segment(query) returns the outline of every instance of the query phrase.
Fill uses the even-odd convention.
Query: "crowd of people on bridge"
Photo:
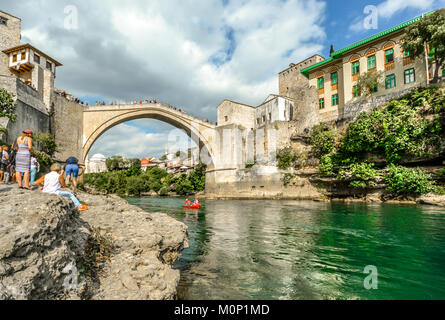
[[[86,169],[79,166],[78,161],[75,157],[71,157],[66,160],[64,169],[60,163],[53,163],[50,169],[50,173],[42,176],[39,180],[35,181],[36,176],[41,168],[33,151],[33,140],[32,136],[33,132],[30,130],[25,130],[15,141],[11,147],[10,152],[8,145],[1,146],[0,179],[0,183],[17,183],[19,189],[32,190],[33,185],[39,186],[43,192],[56,195],[70,198],[79,211],[88,210],[87,206],[79,202],[75,195],[77,188],[77,181],[80,170]],[[73,193],[61,190],[66,187],[65,178],[71,180],[73,187]]]
[[[166,107],[171,109],[189,115],[182,107],[176,107],[170,104],[163,104],[155,99],[132,99],[129,104],[134,105],[150,104],[154,104],[158,105],[162,107],[166,106]],[[58,90],[57,93],[63,96],[69,100],[82,105],[88,107],[90,106],[89,102],[84,102],[77,98],[75,98],[64,91]],[[109,104],[104,101],[95,101],[94,106],[119,105],[120,104],[116,99]],[[211,124],[214,122],[207,119],[205,119],[204,122]],[[218,125],[218,123],[216,122],[213,124]],[[199,117],[194,117],[197,118]]]

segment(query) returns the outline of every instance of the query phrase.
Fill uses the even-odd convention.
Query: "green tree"
[[[360,75],[357,82],[358,89],[361,95],[367,96],[371,96],[377,89],[383,85],[384,73],[383,71],[380,71],[376,72],[367,72]]]
[[[111,171],[121,170],[124,169],[124,160],[122,156],[112,156],[106,160],[106,165],[108,170]]]
[[[315,156],[320,159],[324,155],[331,154],[334,150],[335,152],[336,135],[334,131],[325,123],[321,123],[321,124],[314,126],[311,133],[311,137],[312,151]]]
[[[429,45],[431,49],[432,62],[434,62],[439,66],[443,66],[445,62],[445,9],[441,9],[424,17],[417,22],[409,26],[405,30],[405,34],[402,39],[404,42],[405,50],[407,50],[412,57],[421,57],[425,55],[425,44]],[[439,68],[435,68],[434,79],[437,80],[439,76]]]
[[[51,157],[58,151],[59,151],[56,142],[55,138],[49,133],[47,133],[39,132],[33,136],[34,140],[34,142],[36,142],[39,149]]]
[[[4,88],[0,88],[0,118],[5,117],[9,119],[14,122],[16,121],[16,116],[15,111],[17,103],[14,100],[14,95],[10,93],[5,89]]]

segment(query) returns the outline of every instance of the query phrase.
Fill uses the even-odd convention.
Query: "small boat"
[[[201,207],[201,205],[200,204],[196,205],[188,205],[184,204],[183,206],[184,208],[193,209],[200,209]]]

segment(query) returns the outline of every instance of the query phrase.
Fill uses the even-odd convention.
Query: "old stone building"
[[[82,147],[82,141],[83,107],[60,94],[55,87],[56,69],[63,65],[47,54],[28,43],[21,45],[21,19],[0,10],[0,87],[5,89],[14,95],[17,103],[16,113],[17,121],[13,122],[5,118],[0,118],[0,127],[7,128],[7,133],[0,137],[1,140],[11,143],[26,129],[30,129],[34,132],[51,132],[56,139],[61,151],[56,156],[61,160],[74,156],[83,160]],[[67,123],[68,115],[70,121]]]

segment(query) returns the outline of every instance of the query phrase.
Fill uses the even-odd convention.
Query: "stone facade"
[[[8,55],[2,52],[2,51],[19,45],[21,37],[21,19],[18,18],[2,11],[0,11],[0,20],[6,20],[5,24],[0,22],[0,75],[12,75],[9,69],[8,64]]]
[[[246,128],[253,129],[255,126],[255,108],[252,106],[228,100],[224,100],[217,108],[217,117],[219,126],[223,126],[233,124],[244,126]]]
[[[301,70],[324,60],[326,59],[318,54],[317,54],[296,64],[290,64],[289,68],[279,73],[279,96],[285,96],[290,97],[291,91],[296,88],[303,87],[309,81],[301,74]]]
[[[0,126],[5,128],[9,131],[4,135],[2,140],[12,144],[17,137],[22,134],[22,130],[29,129],[35,132],[48,132],[50,127],[50,118],[45,106],[41,100],[37,92],[25,84],[15,77],[3,76],[0,75],[0,87],[5,89],[14,95],[17,103],[16,111],[17,119],[15,123],[5,118],[0,118]]]
[[[59,95],[53,92],[52,99],[52,108],[54,111],[52,126],[52,131],[59,147],[60,151],[55,156],[58,160],[65,161],[69,156],[74,156],[82,162],[84,160],[83,149],[83,106],[82,106]]]

